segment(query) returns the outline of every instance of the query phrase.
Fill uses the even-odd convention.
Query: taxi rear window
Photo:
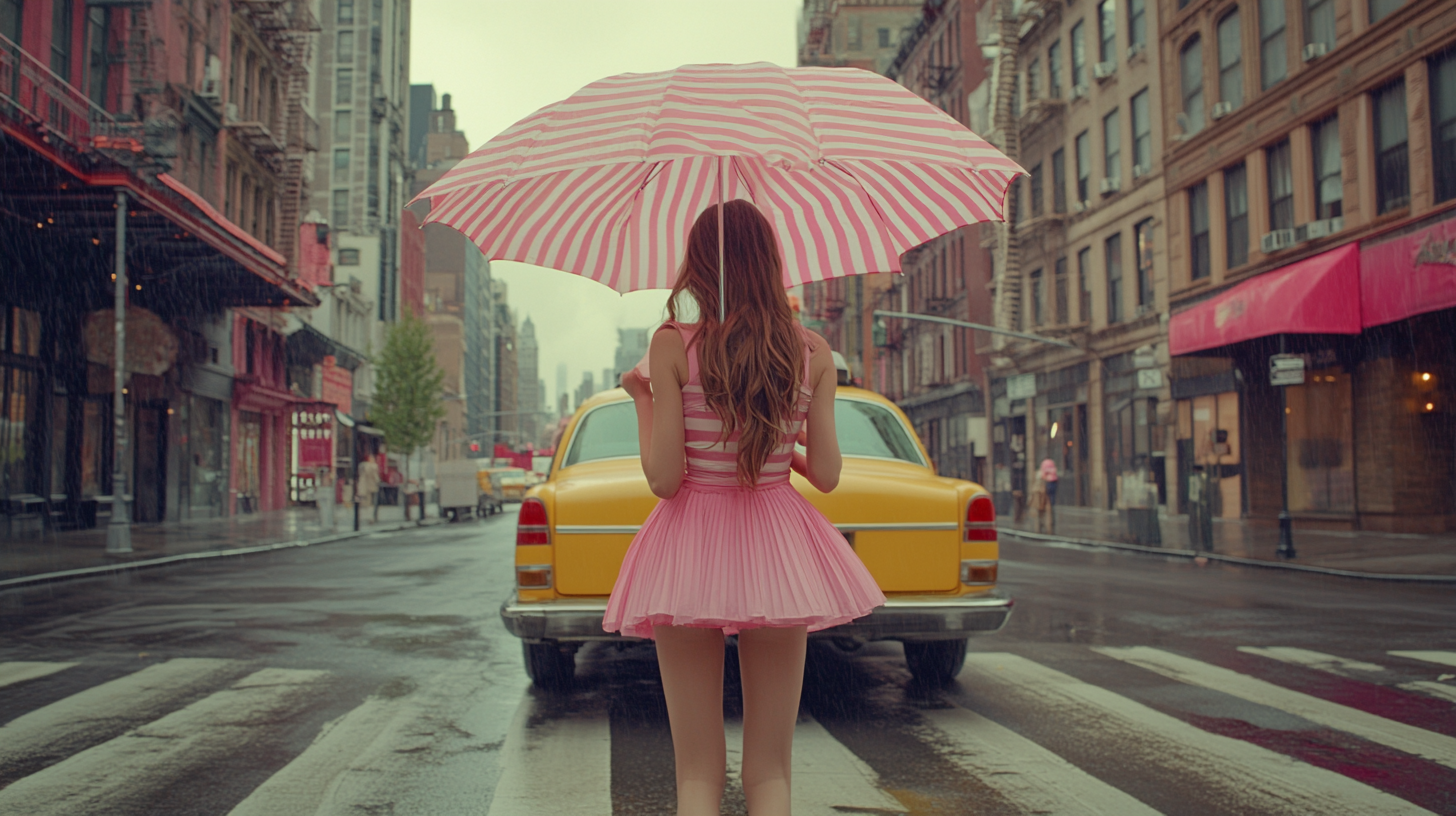
[[[906,432],[903,424],[894,413],[882,406],[861,400],[837,399],[835,403],[835,417],[836,431],[842,455],[850,456],[897,459],[919,465],[924,463],[916,446]]]
[[[563,466],[567,467],[583,462],[640,455],[635,405],[631,400],[604,405],[586,414],[579,423]]]

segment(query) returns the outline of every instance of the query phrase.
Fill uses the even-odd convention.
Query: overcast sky
[[[592,81],[618,73],[659,71],[691,63],[738,63],[764,60],[790,67],[796,62],[796,26],[803,0],[416,0],[412,12],[411,82],[434,84],[437,95],[451,94],[459,126],[474,149],[533,111],[565,97]],[[574,389],[588,370],[599,380],[603,368],[613,365],[617,327],[649,327],[663,319],[666,290],[618,295],[604,285],[566,273],[512,262],[495,261],[491,272],[509,284],[511,302],[521,320],[529,315],[536,327],[540,350],[539,373],[555,406],[557,363],[568,365],[568,389]]]

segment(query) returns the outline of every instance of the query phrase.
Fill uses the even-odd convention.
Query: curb
[[[126,562],[45,573],[0,580],[0,591],[91,577],[118,575],[125,572],[154,568],[174,564],[218,558],[241,556],[345,541],[381,532],[390,533],[436,525],[441,522],[436,519],[426,519],[416,522],[401,523],[393,527],[376,527],[366,530],[343,532],[311,539],[299,539],[245,547],[201,551]]]
[[[1375,573],[1270,561],[1191,550],[1162,548],[1091,539],[1083,539],[1011,529],[999,529],[1000,534],[1017,537],[1036,544],[1059,544],[1114,549],[1151,555],[1169,556],[1192,559],[1201,557],[1208,560],[1262,568],[1293,571],[1357,579],[1412,583],[1456,583],[1456,575],[1423,575],[1399,573]]]

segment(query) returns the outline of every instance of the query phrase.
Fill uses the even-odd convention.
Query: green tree
[[[387,328],[382,352],[372,359],[375,377],[375,391],[369,414],[371,421],[381,429],[390,448],[405,456],[405,475],[408,479],[408,457],[431,440],[438,422],[446,415],[441,397],[445,374],[436,361],[432,338],[425,322],[406,308],[404,317]]]

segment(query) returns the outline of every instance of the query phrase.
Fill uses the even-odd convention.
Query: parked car
[[[989,491],[971,482],[938,476],[906,417],[892,402],[868,390],[839,386],[835,406],[836,426],[844,463],[838,489],[823,495],[794,473],[792,484],[837,526],[887,595],[887,603],[864,618],[810,635],[845,642],[901,640],[910,672],[921,682],[938,685],[953,679],[963,665],[969,636],[1000,630],[1009,618],[1013,601],[997,588],[999,553],[994,509]],[[519,513],[516,554],[516,588],[499,610],[507,629],[522,639],[527,669],[536,685],[552,690],[566,686],[573,676],[575,653],[587,641],[631,640],[601,630],[606,603],[632,537],[656,504],[640,466],[635,408],[625,392],[614,388],[584,402],[563,434],[549,478],[526,495]]]

